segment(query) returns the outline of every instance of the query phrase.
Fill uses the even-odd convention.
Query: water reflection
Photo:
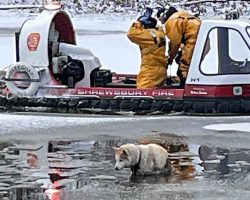
[[[79,141],[61,140],[37,145],[29,144],[8,143],[4,142],[0,143],[0,199],[23,200],[40,200],[44,199],[49,200],[61,200],[68,199],[70,192],[89,187],[95,192],[96,187],[104,187],[106,192],[112,189],[112,185],[118,187],[118,197],[114,195],[114,198],[128,197],[132,190],[134,195],[138,195],[141,189],[149,188],[156,184],[159,189],[161,185],[185,183],[201,180],[200,178],[211,180],[235,180],[249,174],[250,164],[250,149],[226,149],[201,145],[196,145],[179,142],[164,143],[162,139],[154,142],[158,143],[161,141],[161,145],[168,149],[173,169],[172,175],[167,177],[162,176],[154,176],[138,177],[129,180],[130,174],[129,170],[123,170],[118,172],[114,170],[114,153],[112,147],[129,142],[135,143],[136,141],[113,140],[93,141]],[[147,143],[153,140],[145,140],[141,143]],[[103,199],[107,198],[99,195]]]
[[[199,149],[199,154],[200,158],[202,161],[201,166],[205,167],[204,168],[205,176],[208,177],[214,176],[212,177],[218,180],[225,179],[229,179],[233,180],[234,177],[243,177],[247,175],[249,173],[250,169],[250,150],[248,149],[224,149],[219,147],[213,148],[206,146],[202,145]]]

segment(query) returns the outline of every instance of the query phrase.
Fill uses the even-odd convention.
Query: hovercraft
[[[69,15],[62,9],[44,9],[36,18],[26,20],[20,30],[15,34],[16,42],[16,62],[6,68],[0,73],[2,81],[1,89],[0,104],[2,111],[37,111],[75,113],[110,113],[131,112],[135,114],[151,114],[156,113],[167,114],[175,112],[210,114],[250,114],[250,21],[246,19],[240,19],[225,20],[219,18],[203,20],[200,29],[184,89],[179,87],[179,83],[174,81],[172,77],[168,78],[164,87],[160,89],[136,89],[136,75],[114,73],[107,69],[102,69],[100,61],[90,50],[77,46],[75,31]]]

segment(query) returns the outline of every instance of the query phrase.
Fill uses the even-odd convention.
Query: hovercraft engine
[[[53,60],[52,70],[55,77],[58,80],[64,85],[66,85],[70,88],[74,88],[75,84],[83,79],[85,74],[83,63],[79,60],[73,59],[69,56],[60,56],[58,57],[54,57]]]

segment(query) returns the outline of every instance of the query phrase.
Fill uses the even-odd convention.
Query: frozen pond
[[[101,139],[88,141],[84,140],[52,140],[47,143],[40,143],[39,145],[18,143],[8,143],[2,142],[0,145],[0,195],[1,199],[25,199],[40,200],[44,199],[55,200],[65,200],[94,199],[184,199],[188,200],[199,199],[248,199],[250,194],[249,189],[250,149],[230,149],[218,147],[210,147],[205,145],[189,144],[181,137],[166,134],[154,135],[154,139],[143,138],[140,142],[160,139],[163,146],[169,149],[171,162],[174,170],[170,176],[154,176],[138,177],[132,180],[130,178],[130,173],[128,169],[119,171],[115,171],[114,166],[114,151],[112,147],[128,142],[136,143],[138,140],[129,140],[113,139],[107,136]],[[173,143],[170,142],[170,138],[173,138]]]
[[[188,200],[199,199],[227,199],[231,200],[238,199],[247,200],[250,194],[249,192],[250,180],[249,117],[202,117],[180,116],[146,116],[138,117],[85,115],[81,116],[68,115],[52,116],[48,114],[44,116],[1,114],[1,121],[5,122],[1,125],[0,160],[0,199],[14,199],[51,200],[55,199],[62,200],[97,199],[184,199]],[[146,143],[150,141],[161,144],[169,150],[172,165],[175,169],[171,176],[154,176],[140,177],[130,180],[130,171],[126,169],[119,171],[114,170],[114,152],[112,148],[128,142],[135,143]],[[180,122],[184,125],[179,127]]]
[[[1,36],[0,39],[0,46],[1,44],[0,51],[0,56],[1,54],[0,61],[0,68],[3,68],[15,62],[15,44],[14,37],[6,36]]]

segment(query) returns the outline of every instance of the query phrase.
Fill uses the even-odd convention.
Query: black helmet
[[[144,28],[148,29],[151,28],[155,28],[157,24],[157,20],[154,18],[150,17],[146,22],[143,21],[142,23],[144,27]]]
[[[167,20],[168,20],[171,15],[179,11],[175,8],[176,7],[170,6],[168,9],[164,8],[160,8],[157,13],[157,18],[161,19],[159,18],[161,18],[164,24]]]
[[[156,13],[157,18],[160,18],[164,13],[167,9],[163,7],[162,7],[158,9],[157,14]]]

